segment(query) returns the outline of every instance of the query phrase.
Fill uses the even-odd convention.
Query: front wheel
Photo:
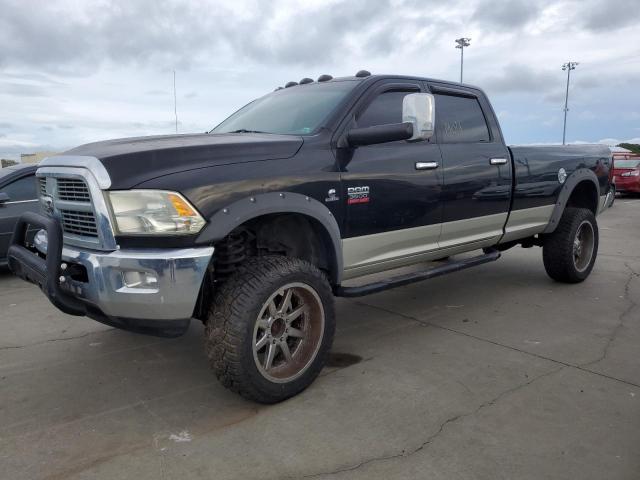
[[[555,231],[545,237],[543,248],[543,257],[544,265],[548,275],[556,281],[567,283],[578,283],[584,281],[592,271],[597,255],[599,243],[599,236],[598,227],[595,216],[589,209],[581,208],[566,208]]]
[[[212,369],[223,385],[249,399],[262,403],[276,403],[297,394],[309,386],[319,374],[325,363],[332,343],[335,326],[333,295],[325,275],[316,267],[300,259],[277,256],[264,256],[249,259],[223,284],[215,296],[206,327],[206,348]]]

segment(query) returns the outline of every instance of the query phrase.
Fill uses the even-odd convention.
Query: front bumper
[[[78,315],[85,315],[110,325],[142,333],[170,336],[180,335],[187,329],[195,307],[203,280],[214,251],[213,247],[174,249],[135,249],[106,252],[81,249],[62,245],[62,237],[59,225],[51,218],[31,214],[19,221],[8,255],[9,266],[15,274],[26,280],[39,285],[43,291],[58,308],[67,313]],[[46,260],[24,246],[24,241],[19,230],[35,222],[47,231]]]

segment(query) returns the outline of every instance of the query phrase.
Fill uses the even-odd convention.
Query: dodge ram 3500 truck
[[[496,260],[502,251],[516,245],[542,247],[545,270],[557,282],[581,283],[591,272],[599,249],[596,216],[609,205],[611,153],[602,146],[507,147],[492,107],[482,90],[467,85],[415,77],[370,74],[364,70],[352,77],[295,81],[246,105],[208,133],[132,138],[87,144],[43,161],[37,172],[43,214],[25,214],[18,223],[8,256],[13,273],[40,286],[52,303],[65,313],[87,316],[110,325],[142,333],[171,336],[183,334],[193,318],[205,322],[205,346],[213,371],[225,386],[257,402],[274,403],[299,393],[315,379],[326,361],[334,335],[335,318],[333,296],[361,296]],[[414,264],[425,265],[412,273],[389,273],[381,282],[379,273]],[[28,225],[41,228],[34,241],[24,242]]]

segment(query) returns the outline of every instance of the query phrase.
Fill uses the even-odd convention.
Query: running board
[[[437,277],[443,275],[456,272],[480,265],[498,260],[502,254],[496,250],[492,250],[484,254],[474,257],[461,260],[449,262],[444,265],[424,271],[401,275],[377,282],[360,286],[350,287],[345,287],[339,286],[335,289],[334,294],[339,297],[357,297],[371,294]]]

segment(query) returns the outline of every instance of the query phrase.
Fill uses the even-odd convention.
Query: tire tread
[[[297,258],[270,255],[249,258],[225,281],[214,295],[210,308],[205,333],[205,349],[212,369],[218,379],[224,386],[248,399],[262,403],[275,403],[298,393],[313,381],[326,361],[333,337],[335,325],[332,292],[326,275],[314,265]],[[326,326],[323,344],[312,365],[303,375],[308,381],[302,382],[302,386],[292,388],[286,384],[282,384],[281,392],[275,394],[263,391],[251,378],[245,364],[248,361],[244,352],[248,322],[256,321],[248,313],[255,308],[266,288],[275,288],[282,278],[294,275],[299,274],[316,279],[314,288],[319,289],[318,293],[323,302]],[[330,297],[329,306],[325,300]]]
[[[554,280],[565,283],[578,283],[584,281],[589,275],[597,258],[598,242],[598,229],[596,220],[593,214],[589,209],[583,208],[567,207],[564,212],[556,229],[553,233],[546,236],[543,247],[543,260],[546,272]],[[590,221],[594,228],[595,240],[593,257],[589,266],[584,272],[579,272],[575,267],[573,260],[573,242],[578,226],[585,220]]]

